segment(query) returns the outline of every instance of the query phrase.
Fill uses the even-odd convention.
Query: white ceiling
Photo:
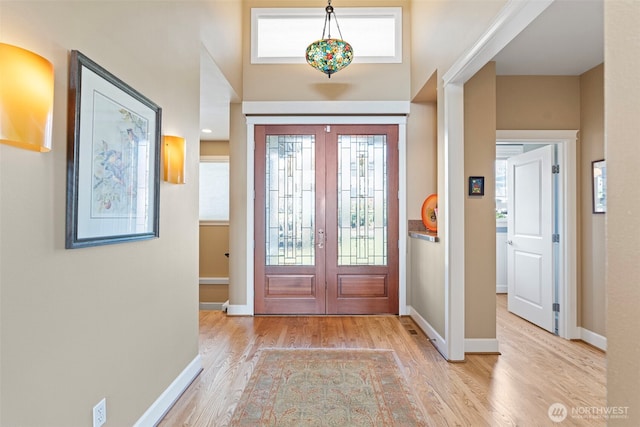
[[[201,129],[210,129],[212,133],[206,133],[201,130],[200,136],[200,140],[219,141],[229,141],[230,110],[230,101],[235,101],[237,97],[235,93],[220,70],[204,47],[202,46],[200,60],[200,125]]]
[[[578,75],[604,62],[603,19],[603,0],[555,0],[548,8],[494,58],[498,75]],[[201,127],[211,129],[212,133],[201,133],[201,140],[229,140],[229,105],[231,101],[237,102],[238,98],[204,47],[201,57]]]
[[[578,75],[604,62],[603,15],[603,0],[556,0],[521,33],[494,58],[498,75]]]

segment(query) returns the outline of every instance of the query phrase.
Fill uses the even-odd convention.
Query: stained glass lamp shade
[[[353,50],[350,44],[343,40],[334,10],[331,4],[331,0],[329,0],[326,8],[325,23],[323,31],[322,38],[310,44],[306,50],[306,60],[312,67],[326,74],[330,79],[331,75],[348,66],[353,61]],[[336,22],[336,26],[340,35],[340,39],[335,38],[331,38],[331,18],[332,14]],[[324,37],[327,33],[327,38]]]

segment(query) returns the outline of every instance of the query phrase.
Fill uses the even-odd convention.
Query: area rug
[[[262,352],[230,422],[232,427],[245,426],[349,426],[414,427],[427,425],[412,393],[397,363],[394,352],[390,350],[318,349],[266,349]]]

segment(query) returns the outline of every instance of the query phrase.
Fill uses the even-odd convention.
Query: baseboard
[[[508,292],[508,285],[496,285],[496,293],[499,294],[507,294]]]
[[[225,303],[221,302],[200,302],[199,305],[199,310],[208,311],[223,311]]]
[[[422,317],[413,307],[407,306],[408,311],[409,315],[412,319],[422,330],[427,336],[430,340],[434,346],[443,357],[448,360],[446,346],[446,342],[430,324],[427,320]]]
[[[228,285],[229,283],[229,278],[227,277],[200,277],[199,280],[199,284],[202,285]]]
[[[465,338],[464,343],[464,349],[465,353],[478,353],[495,354],[499,354],[499,343],[497,339],[477,339]]]
[[[225,307],[227,307],[227,314],[233,316],[252,316],[254,315],[253,308],[248,305],[235,305],[229,304]]]
[[[198,375],[203,370],[200,355],[197,355],[168,387],[147,410],[142,416],[134,425],[134,427],[152,427],[156,426]]]
[[[580,333],[580,339],[593,346],[601,350],[606,352],[607,346],[607,338],[603,336],[584,328],[579,327]]]

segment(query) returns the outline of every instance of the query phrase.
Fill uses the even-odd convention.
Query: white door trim
[[[443,76],[444,100],[444,160],[445,164],[444,185],[445,190],[444,201],[446,208],[444,223],[445,265],[444,269],[445,293],[445,323],[446,359],[453,361],[464,360],[464,294],[465,290],[464,275],[464,258],[451,255],[451,250],[457,250],[457,254],[464,253],[464,234],[458,231],[464,229],[464,111],[462,107],[464,99],[464,83],[472,77],[550,5],[554,0],[509,0],[483,34],[470,49],[459,57]]]
[[[553,144],[558,146],[558,163],[560,167],[560,181],[558,198],[560,205],[560,213],[559,230],[560,237],[559,248],[559,300],[560,306],[558,335],[567,339],[580,339],[580,330],[577,323],[577,162],[577,130],[496,130],[496,143],[545,144]]]
[[[407,238],[408,234],[407,223],[406,194],[406,116],[402,115],[374,116],[334,116],[328,115],[306,116],[248,116],[246,117],[247,143],[247,157],[246,161],[247,177],[246,199],[247,212],[244,220],[247,232],[246,249],[244,256],[246,260],[246,290],[247,300],[245,305],[228,305],[228,315],[254,315],[254,194],[254,160],[254,125],[276,125],[281,124],[304,125],[325,124],[329,125],[348,124],[398,124],[399,176],[399,188],[398,192],[399,206],[399,290],[399,315],[409,315],[406,296],[407,290],[406,282],[407,274],[406,270],[407,260]],[[303,103],[290,104],[285,102],[280,108],[288,111],[292,115]],[[336,114],[330,101],[323,105],[327,114]],[[390,110],[395,111],[395,105],[391,105]]]

